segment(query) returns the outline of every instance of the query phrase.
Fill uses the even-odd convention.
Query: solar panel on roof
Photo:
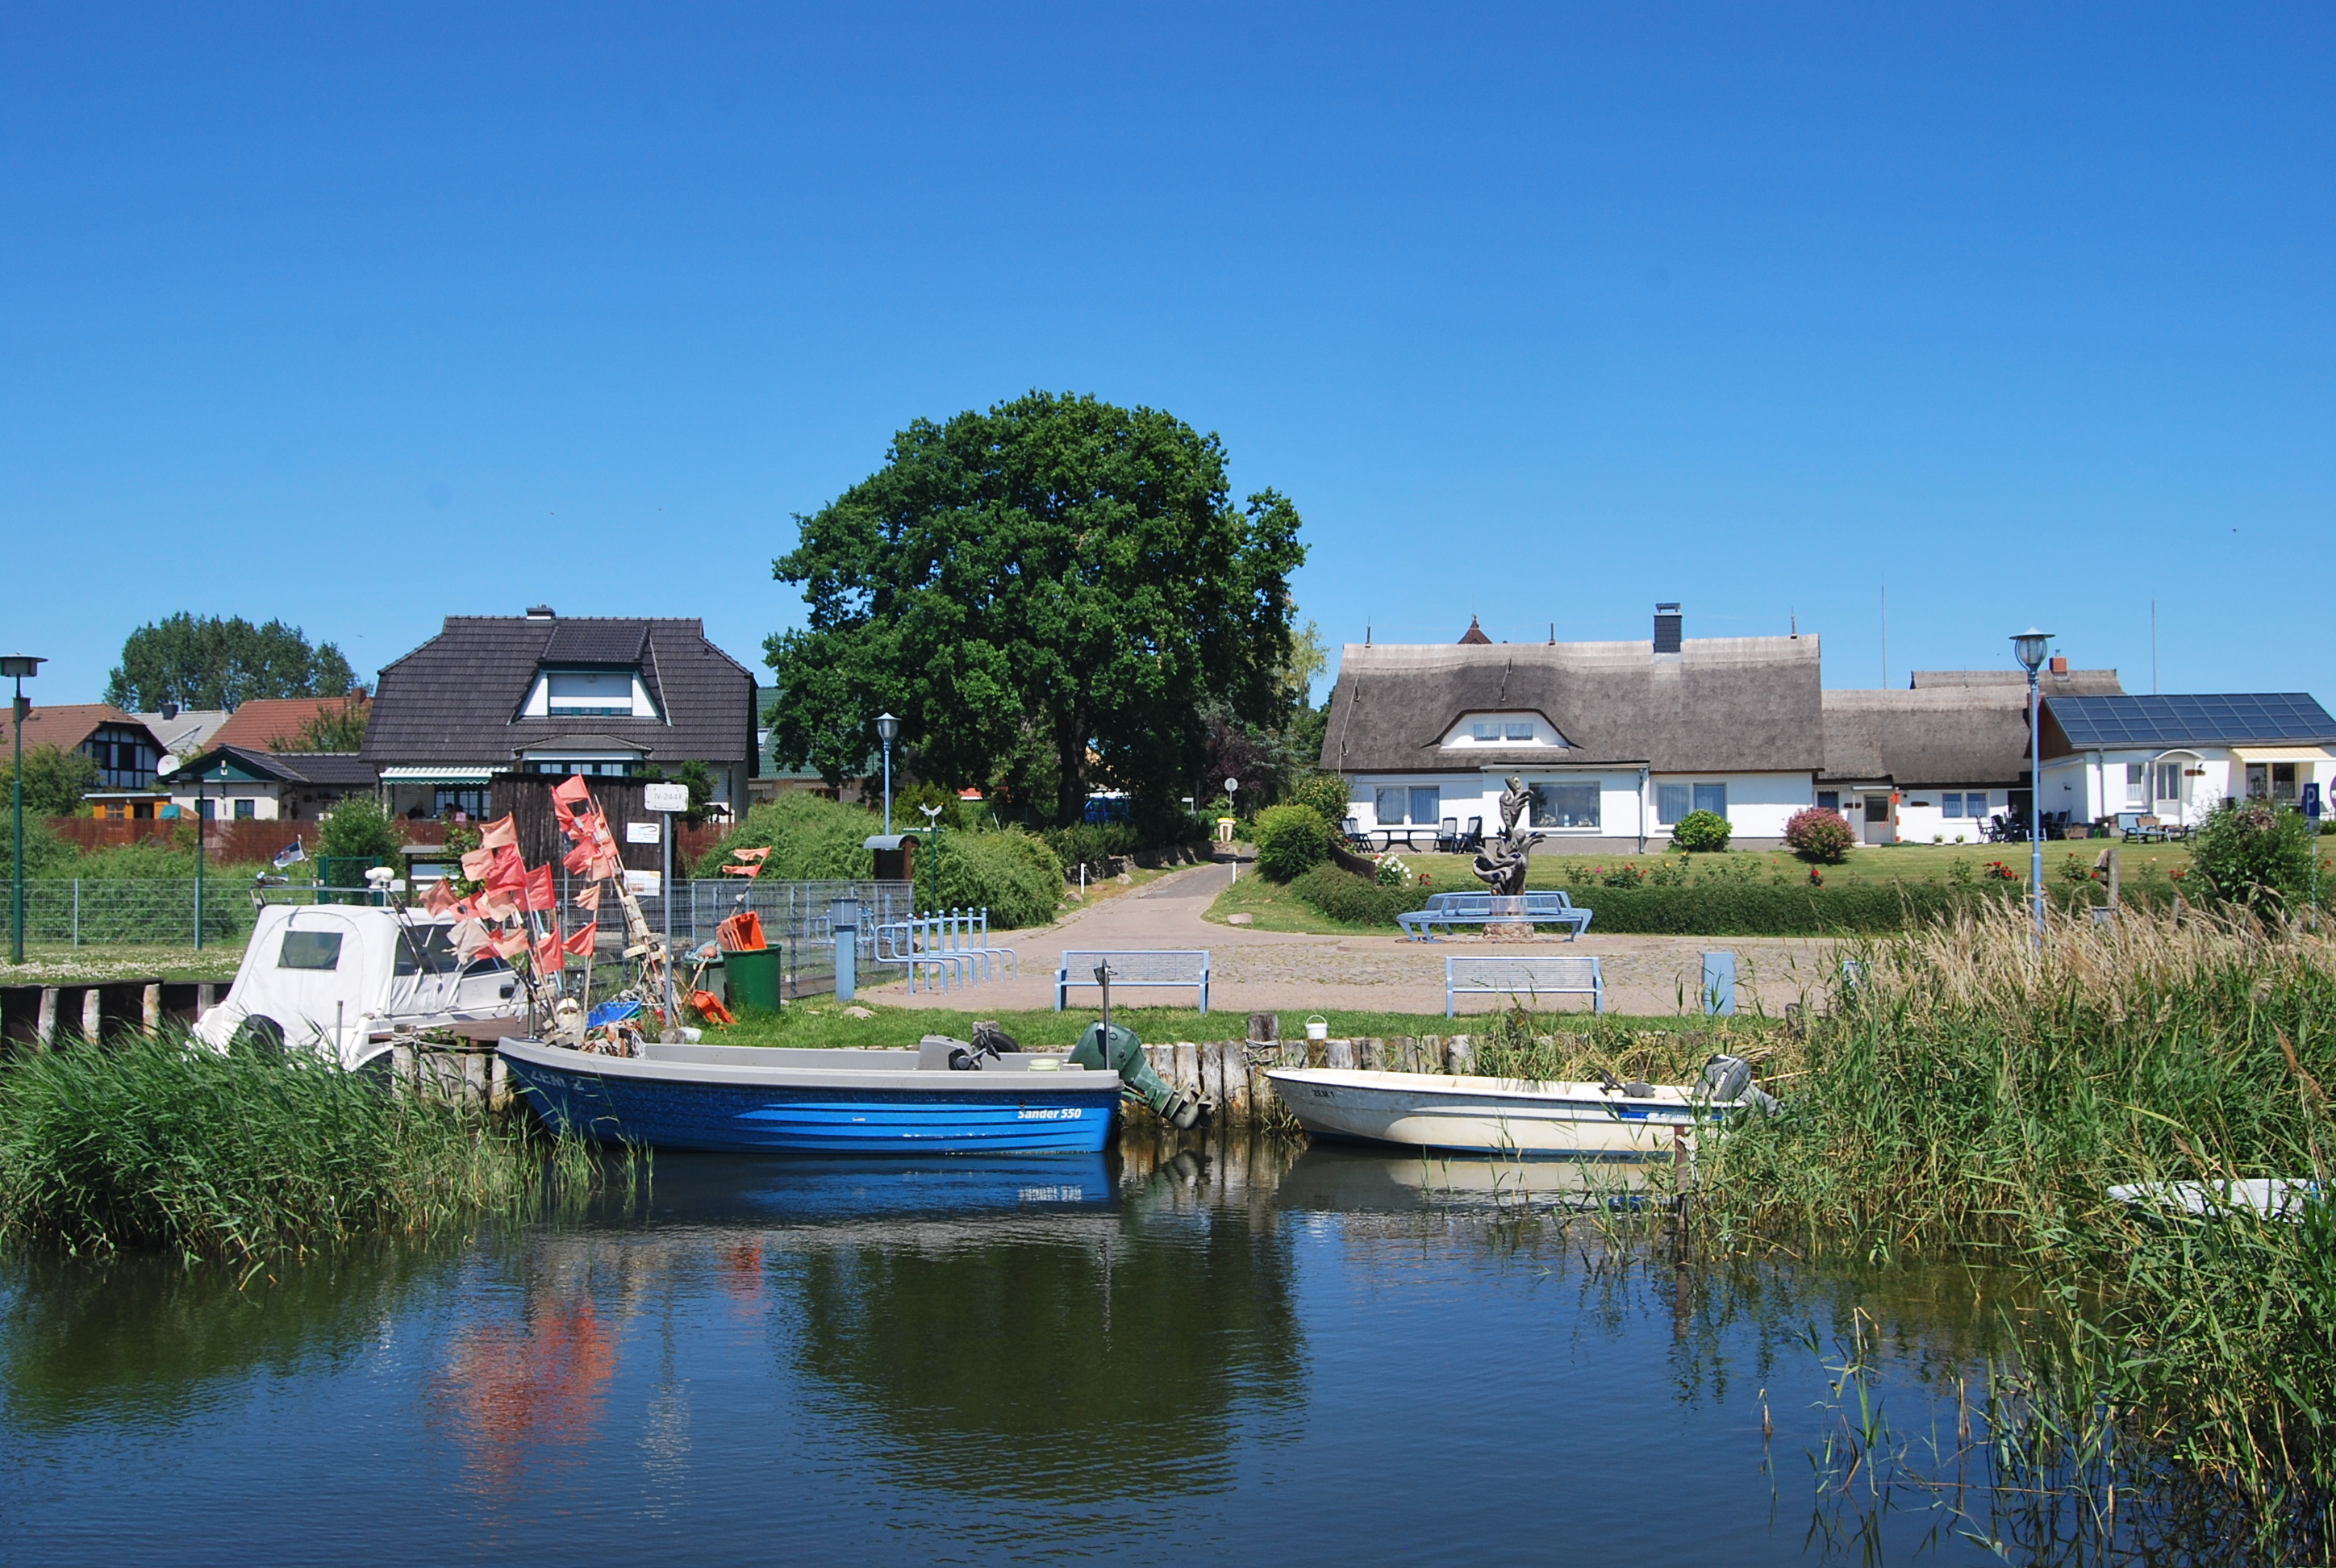
[[[2142,696],[2050,696],[2044,701],[2074,747],[2159,747],[2197,744],[2326,744],[2336,741],[2336,721],[2308,693]]]
[[[648,630],[645,622],[632,621],[592,623],[557,623],[541,656],[544,661],[552,663],[631,664],[638,662]]]

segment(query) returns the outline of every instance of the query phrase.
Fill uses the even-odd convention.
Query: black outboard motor
[[[1755,1109],[1764,1114],[1774,1114],[1779,1105],[1776,1098],[1753,1085],[1751,1065],[1744,1059],[1731,1055],[1715,1054],[1708,1059],[1693,1096],[1700,1103]]]

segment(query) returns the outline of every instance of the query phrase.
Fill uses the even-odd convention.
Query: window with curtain
[[[1948,818],[1961,818],[1963,814],[1963,794],[1954,792],[1945,792],[1941,798],[1941,809],[1942,816]]]
[[[1723,784],[1698,784],[1693,786],[1693,802],[1695,810],[1710,812],[1724,818],[1727,814],[1727,786]]]
[[[2180,762],[2166,762],[2156,765],[2156,800],[2177,803],[2185,799],[2184,767]]]
[[[1690,804],[1691,795],[1690,787],[1685,784],[1665,784],[1657,785],[1657,818],[1659,824],[1669,826],[1677,823],[1692,809]]]
[[[1596,830],[1601,824],[1601,788],[1595,782],[1582,784],[1547,784],[1533,785],[1531,792],[1530,826]]]
[[[2126,765],[2126,803],[2128,807],[2146,810],[2149,803],[2148,794],[2147,764],[2128,762]]]
[[[1414,786],[1409,791],[1409,820],[1411,823],[1432,825],[1437,823],[1440,809],[1440,789],[1436,786]]]
[[[1401,825],[1406,822],[1408,804],[1408,790],[1401,786],[1376,788],[1375,793],[1375,811],[1377,823],[1380,825]]]

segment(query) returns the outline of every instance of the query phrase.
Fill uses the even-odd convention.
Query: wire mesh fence
[[[861,973],[881,965],[875,928],[910,918],[914,904],[910,883],[894,881],[676,881],[673,901],[673,932],[677,947],[695,947],[714,939],[720,920],[746,910],[757,915],[769,943],[785,948],[789,993],[797,995],[833,981],[832,907],[840,900],[856,901],[861,911],[857,945]],[[186,945],[196,941],[198,891],[193,879],[37,879],[24,882],[24,940],[72,947],[115,945]],[[207,880],[200,891],[201,944],[241,943],[256,920],[252,891],[238,882]],[[390,896],[378,890],[278,887],[265,890],[268,901],[379,902]],[[655,896],[640,900],[650,926],[663,930],[666,901]]]

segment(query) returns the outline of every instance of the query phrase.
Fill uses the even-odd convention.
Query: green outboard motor
[[[1107,1069],[1118,1074],[1124,1090],[1142,1098],[1164,1119],[1182,1131],[1204,1122],[1210,1107],[1193,1092],[1171,1086],[1151,1067],[1137,1035],[1123,1027],[1097,1021],[1085,1030],[1066,1061],[1090,1070]]]

